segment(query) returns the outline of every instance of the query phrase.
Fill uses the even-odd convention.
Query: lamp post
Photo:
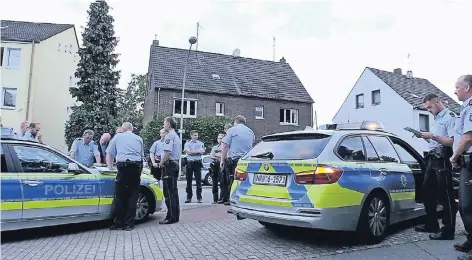
[[[191,49],[193,45],[197,42],[197,38],[192,36],[189,39],[190,46],[188,52],[187,59],[184,66],[183,85],[182,89],[181,98],[180,128],[180,133],[181,147],[182,149],[183,139],[183,124],[184,110],[183,112],[184,106],[184,96],[186,80],[187,67],[188,65],[190,54]],[[179,160],[179,172],[181,172],[182,168],[182,159],[180,155]]]

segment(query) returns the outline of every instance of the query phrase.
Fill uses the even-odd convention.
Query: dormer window
[[[212,74],[212,78],[215,79],[220,79],[220,76],[217,74]]]

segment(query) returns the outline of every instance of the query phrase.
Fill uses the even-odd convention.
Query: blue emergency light
[[[346,123],[338,124],[330,124],[322,125],[321,124],[320,129],[325,130],[362,130],[381,131],[385,131],[385,129],[382,123],[378,121],[363,121],[361,122]]]
[[[5,127],[1,127],[1,138],[12,138],[14,137],[14,133],[12,128]]]

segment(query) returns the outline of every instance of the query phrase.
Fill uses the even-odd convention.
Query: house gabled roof
[[[314,102],[293,70],[288,63],[268,61],[200,51],[190,51],[190,56],[188,66],[185,89],[189,91],[227,95],[241,96],[310,103]],[[152,87],[156,88],[182,90],[184,68],[189,50],[159,46],[153,43],[150,53],[150,70],[153,74]]]
[[[1,20],[1,41],[34,42],[33,41],[37,43],[45,40],[70,28],[74,28],[74,25],[70,24],[64,24],[42,23],[29,22],[21,21]]]
[[[416,109],[423,109],[423,98],[429,93],[433,93],[437,95],[446,106],[457,114],[459,114],[462,106],[426,79],[413,77],[414,78],[409,78],[405,75],[373,68],[367,67],[374,74],[391,88],[405,100]]]

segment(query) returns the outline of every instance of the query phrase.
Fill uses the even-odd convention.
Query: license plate
[[[275,175],[259,174],[255,174],[253,180],[254,184],[274,185],[281,186],[285,186],[287,181],[287,175]]]

